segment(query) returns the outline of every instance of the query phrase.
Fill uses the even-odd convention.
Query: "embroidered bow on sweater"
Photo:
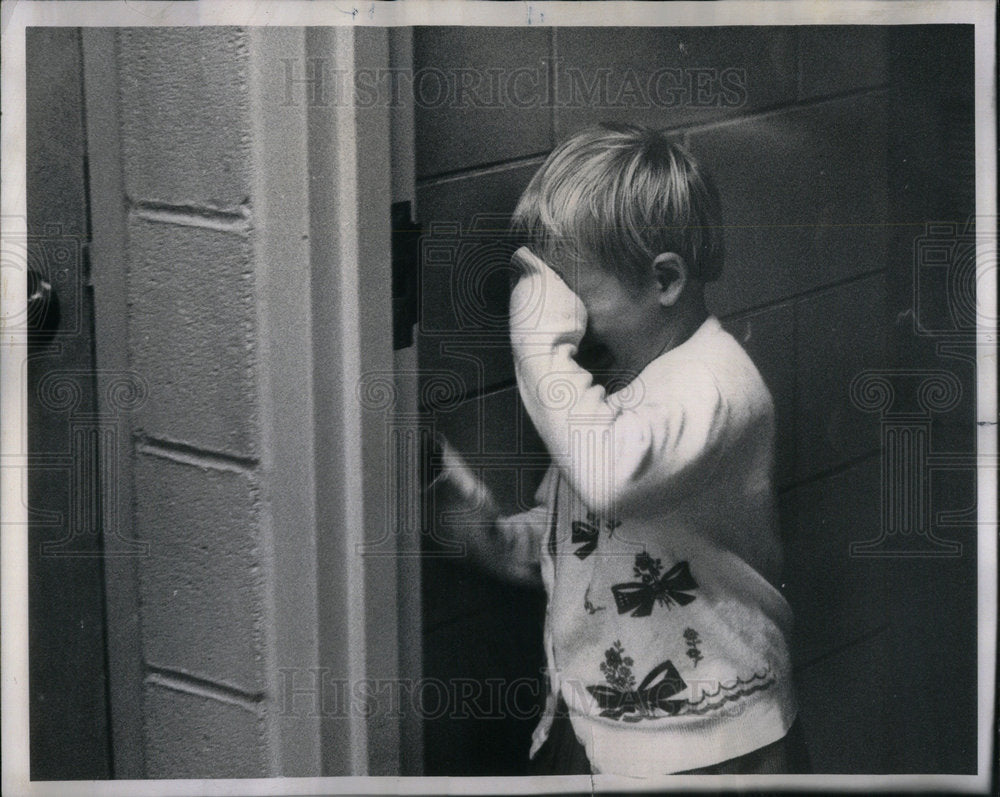
[[[639,554],[634,570],[637,576],[641,576],[642,582],[618,584],[611,587],[620,615],[631,611],[631,617],[644,617],[650,615],[655,601],[668,607],[675,603],[684,607],[696,598],[688,592],[698,587],[691,574],[688,562],[680,562],[673,567],[660,579],[659,574],[659,560],[653,562],[647,554]]]

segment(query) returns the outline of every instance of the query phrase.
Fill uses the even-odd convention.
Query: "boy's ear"
[[[688,270],[684,259],[678,254],[671,252],[665,252],[657,256],[653,262],[653,269],[659,288],[659,303],[666,308],[675,304],[686,286],[688,278]]]

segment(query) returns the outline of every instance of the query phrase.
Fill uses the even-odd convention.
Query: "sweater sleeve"
[[[688,361],[673,380],[670,368],[645,369],[628,387],[610,396],[574,358],[586,328],[586,311],[580,300],[552,269],[523,247],[517,254],[524,272],[511,295],[511,330],[517,380],[522,401],[555,463],[584,504],[595,512],[614,513],[656,490],[662,494],[683,481],[682,476],[717,447],[724,406],[717,387],[707,367]]]

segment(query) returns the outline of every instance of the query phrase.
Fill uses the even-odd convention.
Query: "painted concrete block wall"
[[[900,101],[908,82],[926,79],[892,67],[931,34],[882,28],[667,29],[663,30],[559,29],[508,40],[503,55],[477,47],[476,67],[502,69],[511,62],[538,64],[538,35],[548,36],[549,63],[558,63],[556,100],[548,104],[549,119],[516,113],[518,140],[533,142],[505,161],[486,112],[425,109],[417,115],[417,135],[461,143],[461,156],[443,166],[437,155],[418,165],[418,214],[425,227],[438,225],[460,234],[453,255],[425,268],[424,318],[420,339],[421,367],[455,372],[470,391],[468,402],[435,418],[473,462],[482,455],[483,438],[468,435],[513,379],[503,325],[494,319],[506,306],[508,292],[502,233],[488,248],[470,226],[477,212],[507,217],[541,158],[535,147],[552,129],[555,143],[586,124],[603,120],[638,122],[673,129],[712,170],[720,186],[725,210],[726,272],[710,293],[710,307],[750,352],[775,396],[778,418],[776,473],[786,551],[784,590],[799,619],[793,643],[806,734],[819,772],[930,771],[935,764],[958,771],[974,762],[966,742],[933,745],[933,732],[951,698],[920,696],[935,667],[918,649],[947,658],[947,617],[960,617],[921,599],[932,583],[945,590],[949,578],[967,582],[970,560],[919,563],[851,557],[848,545],[879,533],[880,420],[850,403],[849,383],[860,371],[901,364],[899,314],[907,305],[915,228],[900,229],[896,221],[933,219],[932,197],[941,193],[944,172],[923,149],[901,165],[899,141],[931,149],[938,136],[924,118],[940,99],[928,97],[919,109]],[[425,580],[425,632],[433,639],[444,622],[461,641],[462,674],[511,679],[473,629],[504,622],[538,623],[530,613],[515,621],[505,607],[491,610],[484,595],[498,595],[500,588],[482,581],[475,612],[464,614],[439,598],[471,575],[444,561],[432,564],[433,580]],[[686,102],[673,109],[644,106],[627,96],[628,82],[658,68],[736,68],[743,84],[736,107]],[[417,30],[416,67],[464,66],[474,41],[453,30]],[[466,740],[427,733],[429,773],[498,765],[480,753]],[[491,308],[494,320],[469,327],[456,323],[453,306],[459,285],[476,271],[484,276],[478,305]],[[427,675],[446,677],[458,671],[452,660],[427,659]],[[971,611],[974,588],[950,595],[949,611]],[[476,763],[459,764],[432,746],[453,743]],[[537,637],[518,653],[523,657],[536,656],[542,630],[536,624]],[[485,468],[482,476],[499,490],[513,485]],[[904,612],[915,601],[924,608],[924,625]],[[966,722],[945,722],[953,739],[967,732]],[[498,408],[514,431],[520,410]],[[917,727],[903,719],[908,706],[919,706]],[[895,738],[894,730],[910,724],[910,745]],[[954,425],[968,435],[968,405]],[[955,699],[971,711],[967,685]],[[626,104],[601,103],[601,92]],[[954,632],[969,645],[968,627]],[[518,747],[528,749],[522,729]]]
[[[115,209],[95,227],[104,240],[103,281],[98,292],[126,321],[100,336],[109,360],[122,361],[144,381],[148,400],[131,420],[130,476],[132,533],[149,547],[149,556],[135,559],[136,613],[128,597],[115,601],[120,616],[138,617],[138,652],[128,660],[136,676],[114,678],[140,707],[127,717],[128,739],[143,738],[144,773],[161,777],[392,774],[400,767],[399,721],[393,714],[333,716],[325,693],[289,694],[289,686],[308,684],[322,661],[330,680],[369,676],[383,683],[399,674],[396,558],[366,555],[361,542],[374,544],[387,529],[388,419],[382,409],[367,412],[357,390],[365,375],[391,372],[390,180],[384,159],[389,149],[388,109],[379,106],[356,113],[339,103],[309,105],[286,67],[322,60],[326,68],[380,64],[388,58],[385,30],[198,27],[109,31],[84,38],[94,79],[91,94],[107,139],[121,142],[121,162],[109,156],[97,171]],[[324,712],[301,709],[309,699]]]
[[[118,40],[124,180],[128,203],[128,334],[131,366],[149,382],[149,400],[135,420],[135,535],[150,544],[150,555],[138,565],[143,656],[145,668],[144,713],[147,775],[155,777],[252,776],[266,775],[269,743],[261,716],[265,685],[266,541],[262,539],[257,466],[260,457],[253,245],[248,219],[251,196],[251,101],[248,87],[249,39],[247,31],[221,27],[197,31],[153,28],[120,30]]]
[[[127,193],[131,199],[202,210],[234,210],[249,200],[251,172],[249,116],[250,98],[248,89],[249,45],[247,31],[212,26],[201,33],[197,42],[185,28],[133,28],[120,31],[120,56],[122,104],[122,125]]]
[[[538,158],[496,170],[470,171],[448,178],[426,180],[417,185],[417,208],[428,232],[424,242],[419,356],[421,369],[443,368],[457,375],[465,393],[479,392],[513,382],[514,372],[506,336],[510,271],[509,259],[514,247],[505,232],[512,209],[542,159]]]
[[[260,553],[262,544],[257,507],[256,485],[251,475],[234,467],[206,467],[203,463],[179,461],[157,443],[138,446],[135,476],[137,487],[135,521],[140,538],[149,543],[151,553],[140,574],[145,657],[148,667],[208,681],[245,693],[250,701],[258,699],[265,691],[263,651],[266,629],[263,614],[264,577]]]
[[[131,214],[128,231],[130,268],[128,285],[131,305],[128,334],[134,346],[133,366],[151,383],[150,397],[137,421],[139,433],[152,439],[188,445],[243,459],[254,458],[258,453],[258,414],[254,372],[256,339],[252,247],[246,225],[239,219],[218,229],[207,228],[171,210],[151,212],[138,205]]]
[[[885,268],[887,187],[885,94],[873,93],[850,98],[825,101],[719,125],[690,133],[688,142],[693,151],[714,169],[723,201],[727,271],[710,294],[718,313],[729,314],[746,308],[770,304],[813,288]]]
[[[145,686],[145,709],[147,716],[144,741],[146,749],[154,753],[147,761],[148,778],[268,777],[269,773],[266,746],[260,742],[267,733],[260,706],[248,705],[237,699],[229,702],[188,690],[177,690],[175,686],[159,683],[156,676],[151,676]]]
[[[555,129],[560,140],[585,126],[604,121],[626,122],[676,128],[744,115],[748,109],[763,109],[789,102],[795,98],[797,41],[795,29],[692,28],[615,29],[611,28],[567,28],[554,32],[553,50],[559,61],[559,103],[554,110]],[[596,93],[591,100],[585,99],[592,91]]]
[[[261,32],[234,28],[146,28],[115,31],[113,49],[124,203],[125,263],[115,264],[125,285],[122,334],[128,367],[142,378],[149,398],[131,419],[132,536],[148,545],[149,555],[135,560],[142,683],[140,713],[145,774],[152,777],[246,777],[320,773],[318,718],[282,717],[279,667],[316,667],[316,580],[301,560],[316,566],[315,525],[311,513],[311,419],[307,143],[305,111],[281,108],[282,57],[302,58],[305,34],[300,28]],[[290,568],[296,573],[294,584],[278,583]],[[295,317],[279,318],[292,305]]]

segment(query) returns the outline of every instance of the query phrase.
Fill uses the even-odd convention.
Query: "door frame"
[[[258,103],[252,146],[259,171],[255,211],[259,335],[263,336],[262,384],[268,389],[295,374],[308,380],[309,399],[291,409],[271,406],[265,423],[268,449],[261,467],[276,496],[284,487],[305,498],[285,505],[309,530],[309,553],[274,531],[289,520],[272,512],[271,628],[268,635],[270,775],[413,775],[421,770],[420,721],[410,700],[398,701],[399,710],[366,715],[367,698],[386,709],[378,689],[412,686],[420,680],[420,558],[397,555],[411,546],[390,523],[406,522],[407,534],[419,534],[419,451],[393,457],[392,444],[416,423],[415,352],[391,350],[391,201],[412,196],[412,108],[361,107],[355,97],[346,102]],[[84,29],[84,76],[93,223],[93,267],[98,375],[129,366],[126,279],[128,210],[123,169],[115,31],[106,27]],[[142,613],[139,597],[139,558],[124,556],[107,559],[106,576],[110,699],[116,776],[144,778]],[[269,67],[286,52],[324,64],[334,75],[381,68],[409,60],[409,37],[382,28],[306,27],[276,30],[252,29],[251,91],[285,90],[284,75]],[[349,716],[283,719],[278,709],[282,664],[346,675],[354,690]],[[115,512],[105,513],[105,536],[133,537],[132,429],[125,428],[118,445],[101,450],[102,466],[119,474]],[[372,405],[358,396],[371,375],[388,375],[394,387],[391,406]],[[309,284],[293,286],[269,273],[260,260],[280,254],[306,276]],[[308,245],[302,246],[284,229],[290,216],[307,208]],[[309,166],[309,179],[284,180],[289,149]],[[279,432],[298,423],[311,449],[304,455]],[[282,323],[295,312],[307,314],[308,341],[296,336],[303,325]]]

